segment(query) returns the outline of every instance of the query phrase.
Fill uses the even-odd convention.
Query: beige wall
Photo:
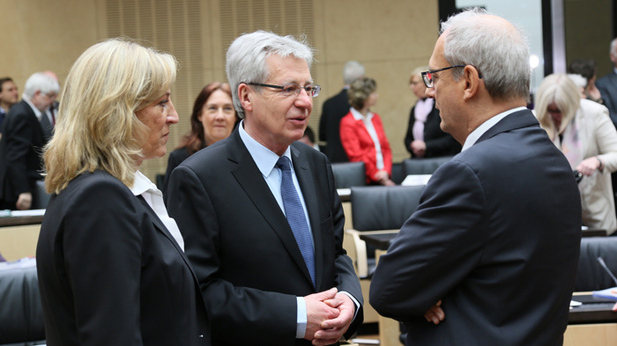
[[[427,63],[437,36],[438,21],[437,0],[396,0],[384,1],[362,0],[200,0],[0,0],[3,14],[0,29],[3,34],[3,53],[0,57],[0,76],[12,76],[22,91],[26,79],[34,72],[49,69],[55,71],[63,82],[73,62],[85,48],[107,37],[124,35],[152,42],[155,47],[172,53],[179,59],[181,69],[172,97],[180,115],[180,124],[173,129],[168,151],[173,149],[188,129],[188,119],[194,98],[202,86],[214,80],[224,80],[224,53],[231,40],[241,33],[261,29],[271,30],[283,34],[306,33],[310,43],[317,49],[317,62],[313,67],[313,77],[323,88],[322,94],[316,99],[310,125],[317,131],[322,102],[340,91],[343,85],[341,73],[345,62],[354,58],[366,65],[367,75],[376,79],[380,98],[374,110],[381,115],[394,152],[394,160],[399,161],[407,157],[402,141],[406,130],[408,114],[414,100],[407,83],[409,72],[416,66]],[[142,169],[150,178],[165,171],[167,157],[160,159],[146,161]]]

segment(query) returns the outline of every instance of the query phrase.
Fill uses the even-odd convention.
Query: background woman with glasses
[[[568,160],[573,170],[577,170],[584,175],[579,184],[579,190],[581,195],[583,224],[593,228],[605,229],[608,234],[614,233],[617,228],[617,221],[611,179],[611,172],[617,171],[617,132],[611,121],[606,107],[590,100],[582,99],[579,89],[569,77],[564,74],[554,74],[546,77],[539,87],[536,97],[536,115],[540,124],[546,131],[553,142],[564,154]]]
[[[376,105],[378,97],[375,80],[365,77],[353,82],[348,91],[349,100],[351,107],[350,112],[340,120],[340,135],[342,144],[351,162],[364,162],[366,170],[366,180],[368,184],[391,185],[396,185],[391,179],[392,169],[392,152],[379,115],[370,111],[371,107]]]
[[[179,147],[170,153],[162,192],[165,196],[171,173],[177,166],[192,154],[229,136],[234,128],[239,119],[233,106],[231,90],[229,84],[225,83],[216,82],[208,84],[204,87],[196,98],[190,119],[191,123],[191,131],[183,139]]]
[[[406,136],[405,137],[405,146],[413,158],[426,158],[448,156],[456,155],[461,149],[461,145],[450,135],[442,131],[440,127],[441,119],[439,112],[435,107],[434,99],[426,97],[426,87],[421,76],[422,71],[428,70],[428,66],[422,66],[413,70],[410,77],[409,84],[412,91],[417,99],[416,103],[412,108],[409,117],[409,122]]]

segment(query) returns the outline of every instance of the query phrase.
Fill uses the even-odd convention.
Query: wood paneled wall
[[[393,0],[383,1],[361,0],[79,0],[0,0],[3,18],[0,22],[0,30],[4,33],[0,63],[0,76],[12,76],[21,91],[27,78],[34,72],[51,69],[56,72],[62,84],[74,60],[89,46],[108,37],[127,36],[139,39],[159,49],[174,54],[180,63],[180,71],[172,96],[180,117],[180,123],[172,129],[172,136],[168,144],[168,152],[175,147],[189,127],[188,119],[194,98],[202,87],[209,82],[226,80],[224,68],[225,52],[231,41],[241,33],[262,29],[282,34],[305,35],[317,52],[312,71],[314,80],[323,87],[322,94],[316,98],[310,124],[317,133],[322,103],[343,88],[342,68],[347,60],[358,60],[365,65],[368,76],[376,79],[380,98],[374,111],[380,114],[393,149],[395,163],[408,156],[403,144],[410,109],[415,100],[408,86],[409,73],[417,66],[426,64],[431,54],[438,32],[437,0]],[[168,160],[164,158],[145,161],[142,171],[153,179],[155,174],[164,172]]]

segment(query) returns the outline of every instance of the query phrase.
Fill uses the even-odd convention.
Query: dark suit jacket
[[[437,169],[423,192],[418,208],[405,224],[385,255],[381,257],[373,277],[370,292],[370,303],[381,314],[405,322],[409,328],[406,345],[561,345],[568,320],[569,303],[574,286],[580,248],[581,207],[579,193],[568,162],[548,138],[530,111],[525,110],[508,115],[483,135],[477,143]],[[437,326],[424,320],[423,314],[441,298],[446,319]]]
[[[48,345],[210,345],[210,336],[208,319],[197,281],[186,257],[164,225],[142,197],[135,197],[127,187],[106,172],[96,171],[78,176],[58,195],[52,196],[43,221],[37,249],[37,268]]]
[[[349,159],[342,145],[340,137],[340,122],[343,117],[349,113],[350,107],[347,94],[347,89],[343,89],[340,93],[326,100],[323,105],[319,128],[319,140],[328,142],[324,152],[330,161],[331,162],[348,162]]]
[[[172,151],[169,156],[168,161],[163,187],[163,196],[167,196],[167,191],[171,174],[174,169],[187,158],[190,156],[187,147],[181,147],[183,148],[178,148]]]
[[[42,128],[33,111],[26,101],[22,100],[11,108],[3,122],[2,137],[0,141],[0,200],[14,209],[19,194],[26,192],[35,193],[36,181],[42,179],[41,173],[43,166],[43,162],[40,156],[43,147],[46,143]]]
[[[609,110],[611,119],[613,123],[617,126],[617,73],[612,72],[607,75],[601,78],[596,81],[596,85],[600,92],[605,105]]]
[[[440,127],[441,119],[438,111],[433,103],[433,108],[427,117],[423,133],[426,146],[426,151],[424,158],[448,156],[453,156],[461,151],[461,145],[449,134],[442,131]],[[413,135],[413,126],[415,122],[415,105],[410,111],[408,127],[404,142],[407,150],[413,158],[413,153],[410,146],[411,142],[415,139]]]
[[[200,281],[202,292],[212,321],[213,345],[311,345],[307,340],[295,339],[296,323],[296,298],[334,287],[350,293],[362,304],[361,288],[350,259],[342,247],[344,219],[343,211],[335,188],[333,174],[325,156],[307,145],[296,142],[291,147],[294,168],[307,206],[315,247],[316,287],[314,287],[307,268],[288,222],[263,177],[242,141],[237,128],[231,136],[208,147],[191,156],[172,172],[167,202],[170,213],[178,223],[184,237],[186,252]],[[355,332],[363,320],[361,309],[346,336]]]

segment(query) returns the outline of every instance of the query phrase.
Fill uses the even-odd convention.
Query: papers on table
[[[31,210],[11,210],[10,212],[10,216],[16,217],[21,216],[43,216],[45,213],[45,209],[33,209]]]
[[[593,291],[592,294],[593,296],[598,297],[604,298],[606,299],[617,300],[617,287],[614,287],[606,289],[597,291]]]
[[[431,177],[431,174],[411,174],[413,175],[408,175],[401,184],[403,186],[411,186],[426,185]]]

